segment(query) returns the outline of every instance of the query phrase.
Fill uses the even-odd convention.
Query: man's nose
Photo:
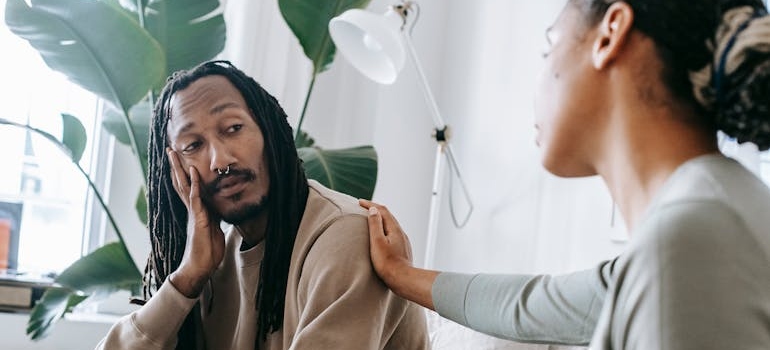
[[[228,171],[231,166],[236,163],[236,159],[229,147],[225,144],[219,141],[211,142],[210,149],[210,155],[211,159],[210,166],[210,170],[220,175]]]

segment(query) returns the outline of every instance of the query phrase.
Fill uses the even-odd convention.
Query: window
[[[0,261],[5,253],[8,267],[35,273],[59,272],[80,257],[90,246],[88,233],[91,223],[89,216],[89,192],[87,182],[68,158],[48,140],[24,129],[0,125],[1,160],[4,168],[0,175],[0,220],[8,224],[13,221],[13,208],[20,208],[17,236],[8,238],[2,232],[11,231],[0,224]],[[0,109],[0,118],[34,126],[57,136],[61,134],[61,113],[74,114],[83,124],[89,137],[88,144],[80,164],[89,173],[100,130],[97,123],[98,102],[94,95],[69,82],[65,76],[48,68],[39,55],[27,42],[10,32],[3,20],[0,30],[0,45],[3,49],[3,63],[0,67],[0,96],[4,97]],[[0,0],[0,7],[5,10],[5,0]]]

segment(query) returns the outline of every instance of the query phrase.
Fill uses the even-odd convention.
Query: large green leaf
[[[90,296],[95,294],[106,295],[120,289],[134,291],[141,282],[141,274],[128,254],[122,242],[114,242],[103,246],[78,260],[62,272],[54,281],[61,287],[48,289],[36,304],[31,313],[28,321],[27,332],[34,341],[46,336],[51,328],[65,313],[70,312],[72,308]]]
[[[78,260],[62,272],[55,281],[63,286],[90,294],[97,291],[125,289],[130,290],[141,283],[141,274],[126,250],[125,246],[119,242],[114,242],[105,245]]]
[[[87,298],[88,296],[76,292],[70,289],[54,287],[46,290],[46,291],[30,313],[30,317],[28,321],[26,332],[30,336],[32,340],[38,340],[47,336],[53,325],[75,306]]]
[[[70,151],[72,160],[76,163],[79,162],[85,149],[87,141],[87,135],[84,127],[78,119],[70,114],[63,113],[61,114],[63,125],[63,131],[62,142]]]
[[[377,153],[370,145],[346,149],[332,150],[325,150],[315,147],[298,148],[299,157],[303,159],[306,174],[308,178],[313,179],[332,189],[348,194],[354,197],[371,199],[376,182],[377,174]]]
[[[348,9],[363,8],[369,4],[370,0],[278,0],[281,13],[303,48],[305,55],[314,63],[314,75],[326,70],[333,60],[336,49],[329,35],[328,26],[329,21]]]
[[[164,50],[166,58],[166,75],[182,69],[188,69],[214,57],[223,50],[226,36],[226,31],[224,19],[218,0],[159,0],[148,3],[145,13],[146,29],[161,45]]]
[[[111,2],[95,1],[32,0],[30,6],[23,0],[7,0],[5,16],[6,24],[17,35],[29,41],[32,46],[37,49],[48,66],[63,73],[72,81],[111,103],[121,110],[126,110],[145,96],[150,89],[165,78],[165,57],[159,44],[130,16],[130,12]]]
[[[136,137],[138,157],[146,169],[148,162],[148,148],[151,113],[150,106],[146,99],[132,107],[129,112],[129,117]],[[102,119],[102,126],[121,143],[130,147],[131,146],[129,137],[127,130],[123,112],[113,108],[105,108]]]

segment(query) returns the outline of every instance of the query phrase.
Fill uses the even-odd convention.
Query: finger
[[[384,205],[377,203],[367,199],[359,198],[359,205],[367,209],[368,209],[372,207],[376,207],[380,210],[387,209]]]
[[[401,227],[397,220],[388,209],[386,206],[364,199],[359,199],[359,205],[367,209],[375,208],[381,215],[384,228],[384,232],[389,233],[387,232],[401,231]]]
[[[195,224],[202,228],[209,228],[209,219],[208,212],[201,199],[201,178],[196,168],[190,165],[190,196],[188,200],[190,201],[190,213],[195,217]]]
[[[206,219],[208,218],[200,214],[205,214],[205,210],[202,201],[200,197],[200,177],[196,169],[191,165],[189,169],[190,175],[190,188],[189,195],[190,211],[196,216],[196,220]]]
[[[382,218],[382,224],[385,232],[401,232],[401,227],[397,220],[389,210],[385,206],[374,203],[374,207],[378,210]]]
[[[369,208],[368,223],[369,228],[370,238],[375,241],[383,240],[386,235],[384,228],[382,224],[382,218],[379,212],[375,207]]]
[[[188,199],[190,190],[188,181],[186,175],[182,169],[177,153],[169,148],[167,148],[167,153],[171,167],[172,175],[172,183],[177,193],[184,203],[185,205],[189,207],[189,201]]]

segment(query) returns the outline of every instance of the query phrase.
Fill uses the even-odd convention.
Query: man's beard
[[[221,213],[221,219],[230,224],[239,225],[257,218],[261,214],[265,207],[266,198],[262,197],[258,202],[244,204],[236,209],[227,212]]]
[[[261,214],[264,209],[267,202],[267,196],[263,196],[255,202],[242,204],[235,209],[225,212],[219,213],[221,219],[229,224],[238,225],[256,218]],[[203,200],[211,210],[215,207],[211,197],[217,192],[221,181],[226,177],[240,177],[245,181],[255,181],[257,177],[255,173],[248,169],[239,169],[235,168],[230,170],[228,174],[223,174],[219,176],[213,181],[202,186]],[[227,199],[234,202],[238,202],[244,193],[238,193]]]

